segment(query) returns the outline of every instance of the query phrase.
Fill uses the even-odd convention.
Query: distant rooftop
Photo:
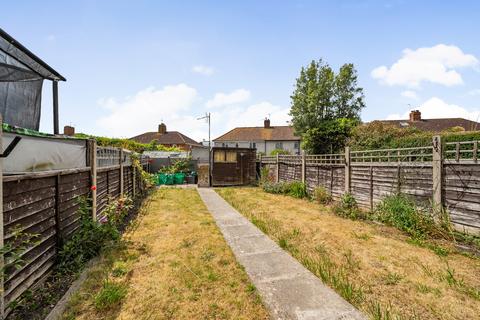
[[[385,124],[393,125],[402,128],[413,127],[421,130],[435,132],[440,132],[455,127],[460,127],[467,131],[475,131],[480,130],[480,123],[466,119],[462,118],[446,118],[426,119],[422,119],[420,110],[412,110],[409,115],[409,119],[403,120],[378,120]]]
[[[218,138],[214,139],[214,141],[297,141],[301,139],[301,138],[295,135],[293,127],[289,126],[270,126],[270,119],[265,119],[263,127],[238,127],[231,130]]]
[[[141,143],[149,143],[154,140],[159,144],[166,145],[179,145],[198,146],[202,146],[201,144],[187,136],[177,131],[167,131],[166,125],[164,123],[160,124],[157,132],[148,132],[135,136],[129,139]]]

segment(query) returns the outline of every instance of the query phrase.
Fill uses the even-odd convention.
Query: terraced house
[[[264,127],[237,127],[217,138],[213,140],[216,147],[228,147],[251,148],[255,148],[258,153],[270,154],[270,152],[276,149],[280,149],[288,151],[291,154],[300,154],[301,148],[300,146],[301,138],[295,135],[293,127],[289,126],[271,126],[269,119],[264,119]]]

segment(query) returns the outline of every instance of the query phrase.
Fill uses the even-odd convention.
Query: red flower
[[[92,184],[91,189],[93,191],[97,190],[97,188],[94,184],[93,186]]]

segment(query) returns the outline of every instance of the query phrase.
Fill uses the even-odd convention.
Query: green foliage
[[[174,162],[169,166],[164,167],[159,170],[159,173],[173,174],[176,173],[189,173],[190,171],[190,164],[191,158],[186,158],[188,159],[181,159],[177,160]]]
[[[23,259],[23,254],[30,248],[36,245],[38,236],[38,234],[27,233],[21,230],[20,226],[15,226],[10,232],[12,236],[8,242],[3,245],[0,249],[0,253],[4,258],[4,263],[0,267],[0,276],[3,278],[5,274],[10,268],[19,269],[25,265],[25,261]]]
[[[346,218],[355,219],[359,217],[360,211],[356,200],[351,193],[345,193],[341,198],[339,202],[334,206],[334,212],[339,215]]]
[[[291,153],[287,150],[281,149],[275,149],[270,152],[271,157],[272,156],[276,156],[277,154],[282,155],[287,155]]]
[[[311,154],[326,154],[340,152],[344,147],[354,128],[358,125],[359,121],[357,119],[339,118],[337,119],[331,119],[322,121],[317,127],[308,129],[302,136],[302,148]]]
[[[440,133],[436,133],[424,131],[412,127],[400,128],[393,125],[386,124],[379,121],[374,121],[369,123],[363,124],[356,127],[352,130],[351,136],[346,143],[354,150],[363,150],[382,149],[414,147],[429,146],[432,142],[433,136],[439,134],[444,142],[467,141],[480,140],[480,131],[463,132],[455,128],[452,128]]]
[[[300,74],[296,81],[295,89],[291,97],[292,103],[290,113],[296,134],[301,135],[303,140],[307,137],[303,136],[308,132],[306,146],[310,152],[319,153],[323,150],[337,150],[342,147],[345,141],[344,132],[349,133],[350,125],[345,126],[337,132],[334,127],[341,124],[333,120],[345,119],[353,124],[358,123],[361,109],[365,107],[363,89],[357,86],[357,72],[352,64],[344,64],[336,75],[329,65],[321,61],[312,61],[308,67],[302,67]],[[330,136],[326,133],[341,135],[337,138],[333,137],[327,141],[313,139],[322,138]]]
[[[180,149],[176,147],[167,147],[159,144],[154,140],[147,144],[143,144],[129,139],[119,138],[112,138],[96,136],[80,133],[75,135],[75,137],[84,139],[93,138],[97,141],[97,146],[102,146],[117,147],[140,153],[144,151],[180,151]]]
[[[269,172],[269,168],[265,166],[260,168],[260,175],[259,184],[261,187],[266,183],[272,182],[270,178]]]
[[[307,189],[305,184],[300,182],[282,182],[274,183],[270,182],[266,182],[261,186],[265,192],[276,194],[280,194],[289,195],[293,197],[299,198],[303,198],[308,197]]]
[[[314,189],[313,196],[314,200],[321,204],[327,204],[331,202],[332,201],[332,197],[331,195],[325,187],[319,186]]]
[[[87,199],[81,197],[79,200],[80,225],[79,229],[75,232],[70,240],[63,245],[58,254],[58,270],[63,273],[77,272],[82,269],[85,263],[92,258],[96,256],[107,242],[119,239],[120,235],[118,227],[131,207],[131,201],[125,198],[120,199],[111,203],[102,213],[104,216],[98,221],[92,220],[91,209]]]
[[[451,239],[451,233],[449,224],[440,222],[444,217],[437,217],[440,221],[436,222],[434,218],[434,209],[418,206],[411,198],[403,194],[395,194],[386,197],[377,206],[374,213],[374,217],[381,222],[391,225],[405,232],[414,238],[420,240],[429,237]],[[436,252],[442,254],[439,249],[431,248]]]
[[[94,300],[95,308],[98,310],[104,310],[112,307],[118,304],[127,294],[127,289],[125,285],[109,281],[110,280],[106,279],[103,284],[102,290],[95,295]]]

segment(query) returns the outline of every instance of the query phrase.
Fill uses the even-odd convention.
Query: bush
[[[97,255],[105,244],[110,241],[118,240],[120,236],[118,228],[131,207],[131,199],[123,198],[111,203],[103,212],[103,217],[97,221],[93,221],[91,213],[91,208],[86,198],[79,198],[80,205],[79,209],[80,217],[80,226],[69,241],[65,243],[59,251],[58,256],[58,270],[62,273],[77,272],[82,269],[86,262]]]
[[[419,239],[425,239],[427,236],[435,238],[448,238],[450,231],[448,230],[449,225],[444,223],[438,224],[436,223],[433,215],[433,211],[429,208],[417,206],[413,199],[403,194],[397,194],[388,196],[380,203],[377,206],[374,213],[377,220],[393,226],[405,232],[414,238]]]
[[[270,177],[269,175],[269,171],[268,167],[264,166],[265,167],[261,167],[260,172],[260,174],[259,185],[262,186],[266,183],[271,183]]]
[[[305,184],[301,182],[292,182],[288,185],[287,190],[288,188],[287,194],[293,197],[298,198],[304,198],[308,197],[307,189]]]
[[[315,188],[313,194],[313,196],[314,200],[321,204],[327,204],[331,202],[332,201],[332,197],[330,193],[327,190],[327,189],[321,186]]]
[[[276,156],[277,154],[282,155],[287,155],[291,153],[287,150],[281,149],[275,149],[270,152],[271,157],[272,156]]]
[[[308,197],[307,189],[305,184],[300,182],[283,182],[273,183],[266,181],[262,186],[263,190],[268,193],[279,194],[289,195],[293,197],[299,198],[303,198]]]
[[[174,162],[169,166],[164,167],[159,170],[159,173],[173,174],[176,173],[186,173],[190,172],[190,158],[186,158],[188,159],[183,159],[177,160]]]
[[[352,193],[345,193],[341,198],[339,202],[335,205],[334,210],[335,213],[343,217],[354,219],[358,218],[360,213],[356,199],[350,194]]]

